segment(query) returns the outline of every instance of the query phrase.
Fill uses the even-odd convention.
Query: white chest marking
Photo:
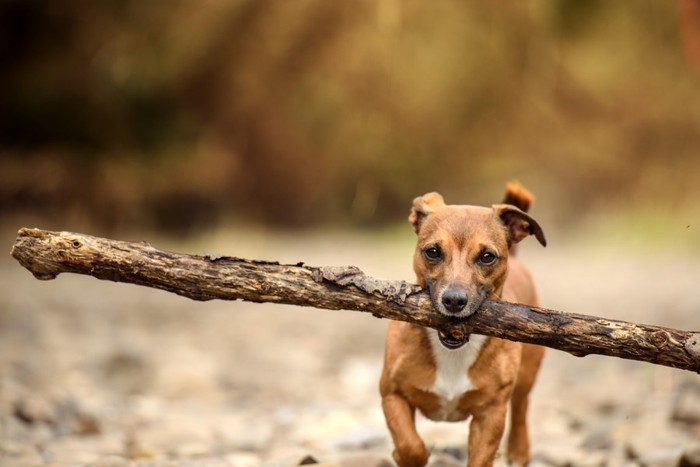
[[[450,420],[462,418],[456,411],[459,400],[464,393],[474,388],[467,371],[474,363],[487,337],[480,335],[471,335],[469,342],[459,349],[451,350],[446,348],[440,344],[437,331],[430,329],[429,333],[432,350],[436,366],[436,378],[430,391],[440,397],[441,409],[439,413],[431,414],[430,418],[438,420]]]

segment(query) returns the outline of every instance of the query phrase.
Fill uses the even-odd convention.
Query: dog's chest
[[[436,374],[434,384],[429,390],[439,398],[440,408],[436,411],[424,414],[429,418],[438,421],[455,421],[464,419],[466,415],[458,411],[458,404],[463,395],[474,388],[467,371],[474,363],[486,339],[486,336],[472,335],[469,342],[460,349],[452,350],[447,349],[440,344],[436,331],[431,331],[430,339],[436,368]]]

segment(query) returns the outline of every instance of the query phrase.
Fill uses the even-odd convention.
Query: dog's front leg
[[[505,428],[506,416],[506,402],[492,405],[475,412],[470,426],[470,430],[468,446],[468,466],[473,467],[492,466]]]
[[[393,440],[395,448],[392,456],[399,467],[422,467],[426,465],[429,457],[429,452],[420,438],[415,427],[415,408],[405,398],[398,394],[390,394],[383,397],[382,402],[382,406],[387,424]]]

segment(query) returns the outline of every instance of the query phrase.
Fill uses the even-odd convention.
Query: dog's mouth
[[[465,334],[460,338],[450,335],[443,333],[442,331],[438,331],[438,337],[441,344],[445,347],[451,350],[457,349],[463,346],[469,342],[470,334]]]

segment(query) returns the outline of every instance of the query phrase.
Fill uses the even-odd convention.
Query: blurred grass
[[[628,4],[573,0],[506,2],[498,5],[452,0],[429,2],[388,0],[347,2],[265,0],[150,2],[131,0],[77,1],[61,5],[33,0],[3,0],[0,11],[0,216],[32,216],[61,229],[89,225],[105,231],[144,228],[187,234],[223,225],[256,223],[273,227],[366,227],[403,221],[413,197],[433,189],[442,192],[450,202],[487,204],[498,201],[505,181],[519,179],[539,196],[536,210],[558,228],[575,232],[594,216],[614,238],[638,224],[644,238],[667,239],[676,215],[684,225],[699,224],[697,210],[689,211],[700,196],[700,84],[683,61],[676,3],[645,0]]]

